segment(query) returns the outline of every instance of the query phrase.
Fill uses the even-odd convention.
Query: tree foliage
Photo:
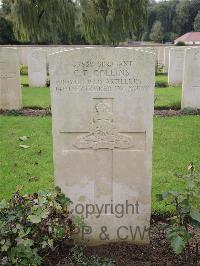
[[[12,24],[11,22],[7,20],[3,17],[0,16],[0,44],[8,43],[11,44],[14,40],[14,36],[13,31]]]
[[[94,44],[104,44],[109,43],[116,44],[128,38],[132,38],[133,34],[139,36],[142,31],[146,17],[147,1],[145,0],[85,0],[80,0],[81,8],[81,17],[82,31],[87,41]]]
[[[196,30],[193,25],[194,25],[194,20],[197,15],[198,11],[200,11],[200,0],[179,0],[163,1],[157,2],[150,0],[148,7],[148,24],[145,34],[144,32],[145,40],[151,39],[150,34],[152,33],[155,22],[159,21],[162,26],[164,35],[162,40],[165,42],[172,41],[179,36],[183,35],[182,34]]]
[[[179,33],[181,35],[185,33],[186,31],[190,31],[190,25],[188,25],[189,21],[189,1],[185,0],[184,1],[180,1],[176,6],[176,12],[175,17],[173,21],[175,31]]]
[[[200,30],[199,23],[200,0],[174,0],[166,1],[144,0],[2,0],[2,6],[0,7],[1,25],[1,40],[6,43],[10,42],[6,36],[8,28],[13,30],[16,40],[22,42],[56,44],[63,43],[67,44],[71,43],[106,44],[117,44],[128,39],[137,40],[153,40],[165,42],[173,41],[179,36],[187,32]]]
[[[199,30],[200,32],[200,11],[199,11],[195,18],[194,23],[194,30],[198,32]]]
[[[150,36],[151,40],[155,41],[156,42],[162,42],[163,38],[164,38],[164,34],[162,25],[160,21],[156,21],[153,26],[151,31]]]
[[[13,20],[14,28],[16,36],[19,40],[26,41],[30,41],[34,43],[43,42],[58,43],[61,38],[65,40],[62,41],[70,42],[72,38],[73,33],[75,24],[75,10],[74,3],[70,0],[10,0],[11,15]]]

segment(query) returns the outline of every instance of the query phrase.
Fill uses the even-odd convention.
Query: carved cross
[[[106,183],[110,185],[106,185],[107,192],[110,196],[110,200],[112,200],[113,190],[112,192],[113,182],[113,151],[120,150],[145,150],[146,140],[146,132],[119,132],[115,124],[115,123],[112,105],[113,105],[112,100],[114,99],[95,99],[94,109],[94,113],[93,118],[90,124],[89,132],[77,132],[82,135],[80,135],[74,140],[73,145],[75,148],[84,151],[84,150],[93,149],[94,151],[96,175],[95,178],[95,198],[99,198],[103,192],[101,183],[106,177]],[[70,132],[62,131],[59,133],[72,134],[76,132]]]

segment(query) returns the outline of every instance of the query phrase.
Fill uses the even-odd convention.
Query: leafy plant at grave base
[[[28,67],[25,66],[21,64],[20,67],[20,75],[28,75]]]
[[[156,75],[164,74],[163,73],[163,66],[158,63],[156,63],[155,67],[155,71]]]
[[[168,87],[168,83],[164,81],[156,81],[155,83],[155,87],[158,87],[163,88]]]
[[[49,77],[46,81],[46,87],[50,87],[50,80]]]
[[[184,108],[182,111],[184,114],[189,115],[200,115],[200,109],[190,108],[192,107],[186,107],[188,108]]]
[[[192,207],[195,202],[199,202],[200,198],[200,174],[196,173],[194,165],[192,162],[188,165],[189,174],[185,175],[176,175],[184,181],[185,185],[185,189],[181,192],[173,191],[169,191],[162,194],[158,194],[157,196],[159,200],[165,200],[167,204],[172,204],[175,208],[175,216],[171,218],[171,223],[168,225],[166,225],[166,229],[167,237],[170,242],[171,246],[173,250],[176,254],[180,254],[185,248],[186,261],[190,264],[192,259],[191,256],[190,241],[195,235],[190,230],[190,226],[198,228],[200,227],[200,211]],[[198,242],[196,242],[195,251],[196,249],[196,256],[195,260],[199,259],[198,258]],[[193,261],[193,266],[198,261]]]
[[[13,110],[15,109],[11,110],[4,111],[4,114],[8,116],[22,116],[23,114],[23,112],[19,110]]]
[[[108,259],[103,259],[97,256],[86,256],[84,252],[84,247],[82,246],[75,246],[71,249],[70,254],[70,260],[76,265],[94,266],[114,266],[115,264],[112,260]]]
[[[0,204],[0,265],[40,265],[44,257],[48,256],[49,253],[59,248],[62,242],[71,242],[71,236],[75,227],[68,209],[71,201],[63,194],[59,188],[56,188],[55,190],[22,196],[18,190],[7,203],[4,199]]]

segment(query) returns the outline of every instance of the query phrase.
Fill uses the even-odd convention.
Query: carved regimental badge
[[[111,106],[107,103],[100,102],[95,105],[95,111],[93,119],[90,125],[90,132],[87,134],[83,136],[78,137],[75,141],[74,146],[80,149],[90,149],[88,148],[97,149],[110,149],[112,150],[116,148],[126,149],[132,147],[133,143],[132,137],[129,136],[121,133],[120,134],[116,127],[114,121],[114,116],[111,110]]]

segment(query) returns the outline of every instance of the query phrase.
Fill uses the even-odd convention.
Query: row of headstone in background
[[[150,46],[152,47],[144,46],[142,47],[136,47],[136,49],[140,49],[150,51],[154,53],[155,53],[156,60],[162,65],[164,64],[164,46],[162,47]],[[28,54],[31,48],[32,49],[38,49],[38,47],[34,48],[28,47],[21,47],[19,48],[20,54],[20,63],[24,65],[24,66],[28,66]],[[57,47],[44,47],[40,49],[42,49],[46,52],[47,58],[47,62],[48,64],[49,55],[55,52],[64,51],[62,50],[73,48],[73,46],[61,46]],[[133,47],[132,49],[134,49]]]
[[[182,84],[183,76],[183,72],[184,58],[185,48],[183,47],[177,47],[173,48],[170,48],[169,51],[169,58],[168,77],[168,84],[172,86],[180,85]]]
[[[185,61],[185,55],[187,50],[190,49],[194,49],[199,47],[192,46],[194,47],[182,46],[184,47],[165,47],[164,50],[164,73],[168,73],[168,84],[173,86],[182,85],[184,76],[186,75],[183,72]]]
[[[20,109],[22,106],[22,97],[20,81],[20,70],[18,50],[14,48],[1,48],[0,46],[0,109],[7,110],[16,109]]]
[[[183,76],[182,95],[181,108],[185,108],[189,107],[194,108],[199,108],[200,110],[200,48],[190,48],[185,51],[185,55],[183,71]]]
[[[165,60],[166,71],[168,68],[168,84],[174,86],[178,85],[182,85],[182,92],[181,107],[182,109],[187,108],[200,108],[200,48],[196,47],[176,47],[172,48],[166,47],[165,50]]]
[[[51,47],[39,48],[21,47],[23,48],[19,48],[20,54],[20,63],[28,67],[28,71],[29,85],[32,87],[42,87],[46,86],[47,72],[48,67],[49,63],[49,55],[55,52],[63,51],[67,48],[65,47]],[[139,49],[152,52],[155,56],[155,60],[157,60],[158,49],[154,47],[145,47],[141,48],[137,48],[135,49]],[[70,49],[71,47],[70,46],[66,49]]]
[[[46,47],[41,48],[35,47],[36,48],[28,47],[20,47],[19,49],[20,63],[21,64],[27,67],[28,67],[28,71],[29,85],[32,87],[46,87],[47,73],[49,61],[49,55],[55,52],[57,52],[65,49],[66,48],[58,47],[49,47],[51,48]]]
[[[28,54],[28,70],[29,86],[34,87],[44,87],[46,86],[47,72],[47,61],[46,52],[42,49],[29,49]]]
[[[196,70],[197,75],[191,74],[189,75],[190,72],[184,70],[184,56],[186,52],[190,50],[196,48],[180,47],[161,47],[164,51],[164,56],[161,57],[162,52],[158,53],[159,52],[158,48],[154,47],[141,47],[139,48],[130,48],[133,49],[138,49],[143,51],[147,51],[153,53],[156,62],[159,53],[161,58],[165,57],[164,58],[164,65],[168,71],[168,80],[169,84],[174,86],[179,85],[183,82],[182,107],[192,107],[199,108],[199,101],[197,96],[198,92],[197,86],[192,86],[194,92],[195,88],[195,96],[189,91],[187,79],[194,80],[198,74],[198,65]],[[36,48],[24,47],[18,49],[18,53],[20,50],[20,62],[25,64],[27,61],[29,72],[29,82],[30,86],[35,87],[43,87],[46,85],[47,71],[47,67],[49,60],[49,55],[56,52],[62,51],[66,49],[66,47],[56,47]],[[10,63],[9,59],[13,54],[14,61],[12,62],[17,62],[17,66],[13,65],[10,72],[7,73],[13,73],[12,68],[15,67],[19,72],[19,62],[17,58],[17,49],[13,48],[1,48],[1,69],[2,69],[0,73],[1,77],[1,87],[5,84],[14,82],[14,79],[5,80],[5,74],[7,67],[9,68]],[[13,91],[10,95],[10,101],[9,97],[5,101],[5,91],[9,89],[1,90],[1,109],[16,109],[20,108],[21,104],[20,102],[21,96],[19,96],[17,101],[14,100],[17,97],[11,95],[15,93],[19,95],[20,89]],[[184,91],[187,89],[187,93],[195,100],[195,104],[185,101],[190,99],[190,97],[185,97]],[[188,69],[188,61],[191,66],[187,55],[185,62],[185,69]],[[19,88],[19,76],[16,80],[16,88]],[[8,58],[8,64],[5,68],[5,58]],[[13,51],[8,56],[6,55],[10,53],[6,51]],[[13,100],[16,104],[12,104]],[[8,102],[10,103],[10,108],[8,103]],[[189,53],[192,55],[192,52]]]
[[[164,66],[163,71],[164,73],[168,73],[169,63],[169,53],[170,47],[165,47],[164,50]]]
[[[29,85],[32,87],[46,87],[47,71],[47,61],[49,57],[49,54],[62,50],[64,50],[64,48],[59,47],[43,49],[41,48],[36,48],[24,47],[22,48],[0,47],[0,110],[22,109],[22,94],[20,80],[20,63],[28,67],[28,71]]]
[[[163,47],[159,47],[158,50],[157,60],[158,64],[160,67],[164,67],[164,45]]]

